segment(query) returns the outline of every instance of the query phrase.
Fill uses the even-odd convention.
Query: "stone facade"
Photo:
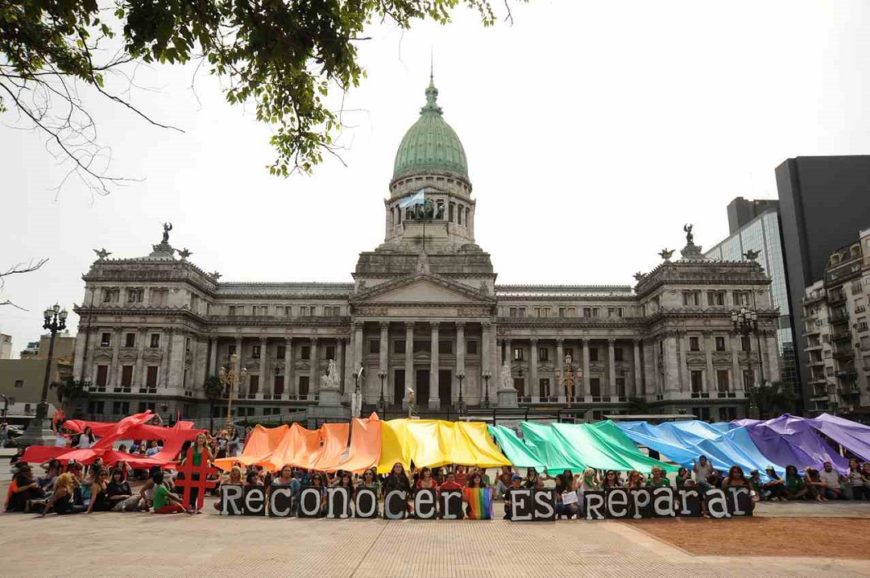
[[[758,263],[708,261],[689,238],[681,260],[666,259],[632,286],[498,285],[489,255],[475,243],[476,204],[456,133],[445,129],[431,83],[421,118],[400,148],[385,208],[385,241],[374,250],[361,253],[350,283],[228,283],[190,263],[187,251],[178,259],[168,240],[169,226],[149,257],[97,260],[86,274],[75,369],[76,377],[92,383],[89,413],[115,415],[149,408],[205,418],[209,407],[202,384],[237,352],[250,377],[236,392],[240,416],[276,415],[316,405],[329,360],[335,360],[345,404],[358,385],[366,406],[377,405],[382,394],[388,406],[405,407],[413,389],[417,407],[434,411],[458,407],[460,396],[467,407],[571,406],[592,419],[611,413],[684,411],[715,420],[745,416],[747,384],[780,379],[774,324],[778,314],[771,304],[769,280]],[[744,344],[731,328],[730,313],[742,305],[759,311],[759,339]],[[410,197],[425,190],[426,205],[407,207]]]

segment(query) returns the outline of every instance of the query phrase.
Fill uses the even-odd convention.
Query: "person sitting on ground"
[[[349,500],[352,500],[354,495],[354,487],[352,474],[350,472],[342,471],[339,476],[339,481],[336,487],[342,488],[346,488],[348,492],[348,496]]]
[[[56,479],[54,491],[46,503],[40,516],[43,517],[53,510],[58,515],[64,515],[81,513],[86,509],[83,505],[75,503],[75,494],[79,483],[74,474],[67,472],[62,474]]]
[[[868,461],[863,463],[862,468],[862,475],[864,483],[864,490],[863,492],[865,500],[870,500],[870,461]]]
[[[528,467],[527,470],[526,477],[524,481],[524,487],[530,489],[534,489],[537,480],[539,475],[535,467]]]
[[[62,472],[62,467],[60,463],[57,459],[53,459],[45,463],[41,464],[45,474],[37,479],[40,488],[49,493],[53,488],[54,483],[56,479]]]
[[[677,490],[682,489],[686,481],[692,479],[689,470],[685,467],[680,467],[675,478],[675,483]]]
[[[762,483],[759,470],[754,469],[750,471],[750,475],[748,479],[751,489],[755,491],[757,496],[761,499],[762,491]]]
[[[607,470],[601,485],[603,490],[609,490],[613,489],[622,488],[623,484],[617,472],[613,470]]]
[[[167,483],[160,466],[153,466],[149,472],[149,477],[139,490],[140,501],[139,508],[146,511],[150,510],[153,504],[153,498],[157,483],[156,484],[155,478],[156,474],[160,473],[161,484],[168,487]]]
[[[317,517],[323,516],[325,513],[327,502],[327,490],[321,473],[317,472],[310,477],[311,483],[310,487],[319,490],[321,497],[320,508]]]
[[[102,468],[99,470],[93,471],[90,483],[91,489],[91,498],[86,511],[89,514],[94,511],[102,512],[103,511],[109,511],[111,507],[107,492],[109,476],[108,471]]]
[[[462,490],[463,486],[457,482],[455,477],[455,473],[451,472],[447,472],[446,480],[439,486],[439,492],[458,491]]]
[[[249,471],[245,477],[244,489],[249,489],[263,487],[262,480],[257,472],[253,471]]]
[[[849,461],[849,470],[847,474],[848,486],[851,487],[852,497],[853,500],[861,500],[865,499],[864,484],[864,478],[858,459],[852,457]]]
[[[380,494],[380,483],[377,477],[374,469],[369,469],[364,472],[358,484],[358,488],[362,488],[369,489],[375,492],[376,496]]]
[[[468,482],[468,475],[466,467],[462,465],[455,465],[454,468],[455,478],[456,482],[464,486],[466,486]]]
[[[723,491],[734,486],[734,488],[741,487],[746,488],[751,490],[752,488],[749,480],[745,476],[743,469],[737,465],[733,465],[729,470],[728,475],[723,480],[721,484],[721,488]]]
[[[705,489],[717,488],[717,489],[721,487],[722,480],[723,478],[721,472],[715,469],[713,469],[711,474],[707,477]]]
[[[797,468],[793,465],[787,465],[785,471],[785,477],[786,497],[790,500],[801,499],[805,499],[808,493],[808,489],[803,479],[798,472]]]
[[[39,487],[39,483],[34,479],[31,467],[27,464],[19,465],[7,492],[7,497],[4,509],[8,512],[26,512],[30,511],[30,502],[33,500],[38,500],[45,497],[45,492]]]
[[[646,482],[646,487],[650,488],[669,487],[670,485],[670,480],[666,477],[665,472],[662,468],[655,466],[651,470],[651,476]]]
[[[825,484],[820,480],[819,470],[809,467],[805,468],[804,482],[808,491],[807,494],[808,498],[820,502],[825,502],[828,500],[824,495]]]
[[[825,484],[824,489],[824,496],[829,500],[836,500],[842,498],[842,490],[840,482],[841,476],[836,470],[834,470],[831,462],[829,461],[823,463],[823,470],[819,472],[821,481]]]
[[[155,455],[160,452],[162,448],[158,447],[158,442],[155,440],[150,440],[148,444],[147,448],[145,452],[146,457],[150,457]]]
[[[511,479],[510,487],[504,492],[504,513],[505,511],[504,519],[511,520],[513,515],[511,499],[511,494],[521,490],[523,478],[521,476],[514,474]]]
[[[512,480],[514,475],[511,466],[502,466],[500,473],[497,475],[496,479],[495,494],[497,498],[502,498],[508,489],[512,487]]]
[[[644,482],[642,474],[638,471],[632,470],[628,472],[628,473],[625,485],[625,489],[629,490],[634,489],[642,489],[644,486]]]
[[[396,462],[388,475],[384,481],[383,487],[384,495],[395,490],[406,492],[409,497],[411,493],[411,487],[409,479],[405,472],[404,466],[400,462]]]
[[[482,476],[479,472],[474,472],[469,476],[467,483],[467,488],[477,488],[482,489],[486,487],[484,484]]]
[[[138,511],[140,499],[139,495],[134,495],[126,478],[124,471],[116,467],[111,473],[111,478],[107,487],[107,496],[113,512],[133,512]]]
[[[435,490],[438,486],[434,479],[430,468],[425,467],[420,470],[420,476],[416,484],[416,489],[430,489]]]
[[[597,471],[591,468],[586,468],[583,473],[578,479],[576,485],[579,501],[579,507],[581,511],[584,509],[584,494],[588,491],[596,491],[600,489],[600,481],[598,478]]]
[[[712,464],[707,459],[705,455],[700,455],[698,461],[693,464],[692,470],[694,474],[694,479],[698,485],[703,487],[707,482],[708,477],[715,471]]]
[[[151,476],[154,483],[153,504],[153,513],[158,514],[163,514],[182,513],[186,511],[181,499],[170,491],[164,484],[164,475],[162,471]]]
[[[556,476],[555,483],[554,494],[556,501],[556,509],[557,519],[561,519],[564,515],[567,519],[571,519],[579,514],[579,506],[576,500],[576,490],[574,486],[574,480],[573,476],[569,470],[565,470],[562,475]]]
[[[782,480],[776,472],[773,466],[768,466],[765,471],[768,478],[768,480],[762,484],[762,490],[760,494],[762,499],[770,500],[787,501],[787,491],[784,480]]]

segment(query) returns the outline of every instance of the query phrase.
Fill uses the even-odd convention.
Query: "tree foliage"
[[[754,386],[750,389],[749,394],[751,402],[758,408],[759,414],[761,419],[767,419],[778,416],[784,413],[792,413],[794,410],[796,398],[791,388],[780,382],[773,382],[763,386]]]
[[[107,186],[125,181],[100,170],[110,151],[96,143],[96,128],[77,91],[82,84],[158,126],[166,127],[135,107],[125,95],[107,89],[107,74],[121,73],[129,63],[183,64],[193,61],[221,79],[229,103],[254,103],[257,119],[272,126],[271,143],[278,155],[268,168],[272,174],[286,176],[297,169],[308,172],[323,159],[323,151],[335,153],[335,139],[341,126],[341,111],[330,108],[325,100],[332,89],[345,91],[358,85],[365,74],[358,60],[358,45],[368,24],[389,19],[404,30],[423,18],[446,24],[460,4],[478,10],[484,26],[493,24],[496,18],[489,0],[117,0],[108,4],[92,0],[26,0],[0,3],[0,109],[13,107],[47,135],[54,152],[72,164],[72,172],[101,192],[108,192]]]
[[[71,410],[80,399],[86,399],[89,395],[88,387],[90,386],[90,383],[70,377],[52,386],[56,388],[57,399],[65,411]]]

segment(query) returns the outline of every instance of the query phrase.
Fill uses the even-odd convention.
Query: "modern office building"
[[[836,250],[853,244],[856,232],[870,227],[870,155],[856,156],[802,157],[788,159],[775,169],[780,208],[779,212],[791,316],[796,330],[794,336],[799,362],[797,366],[803,390],[805,406],[810,406],[806,372],[807,362],[807,339],[803,332],[802,303],[806,288],[824,277],[830,257]]]
[[[778,214],[778,203],[774,200],[748,200],[738,197],[728,205],[729,226],[731,230],[730,236],[705,252],[705,257],[716,260],[727,261],[738,261],[746,258],[747,252],[757,252],[756,260],[763,268],[771,280],[771,294],[774,306],[779,310],[776,331],[778,349],[782,371],[782,382],[792,387],[796,394],[800,392],[792,324]]]
[[[830,254],[823,278],[807,288],[803,302],[804,330],[807,340],[806,353],[808,361],[806,368],[810,402],[806,412],[812,415],[827,412],[849,415],[859,414],[865,418],[870,411],[870,337],[868,306],[870,302],[870,228],[860,232],[856,241]]]

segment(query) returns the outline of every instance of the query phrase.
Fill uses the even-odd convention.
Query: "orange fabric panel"
[[[273,471],[278,470],[286,465],[308,469],[313,469],[322,452],[321,442],[322,438],[322,430],[310,431],[295,422],[270,456],[255,463]]]
[[[323,428],[330,426],[330,431],[334,431],[336,438],[332,442],[325,436],[324,449],[324,454],[317,464],[316,469],[329,472],[344,470],[358,473],[377,465],[380,456],[381,446],[381,426],[376,414],[372,414],[372,418],[364,419],[356,418],[352,420],[350,446],[347,445],[347,438],[348,424],[325,424]]]
[[[348,434],[350,430],[349,424],[345,423],[327,423],[322,425],[320,429],[323,442],[321,453],[313,469],[321,471],[333,472],[339,469],[339,465],[347,456],[346,452],[348,448]]]
[[[242,455],[238,456],[218,459],[213,462],[215,466],[225,471],[231,469],[234,463],[238,462],[244,465],[249,465],[258,463],[269,458],[274,451],[279,447],[290,429],[286,424],[273,428],[268,428],[258,425],[249,433]]]

